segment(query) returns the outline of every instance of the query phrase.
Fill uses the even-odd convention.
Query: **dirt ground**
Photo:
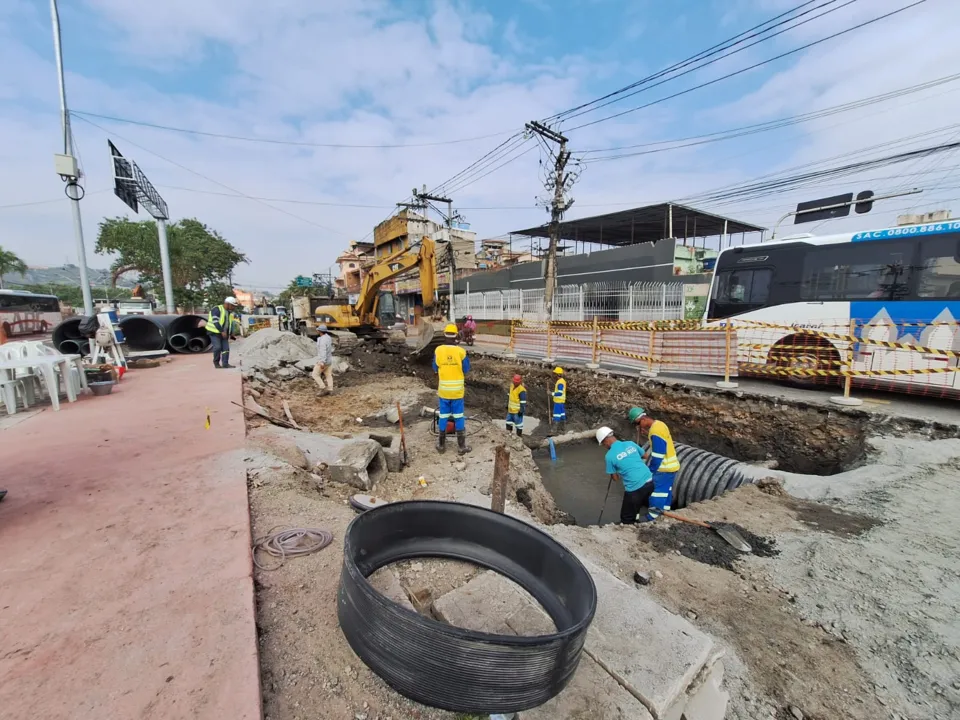
[[[913,475],[905,482],[867,489],[830,505],[793,499],[774,484],[762,491],[753,485],[682,511],[693,518],[736,524],[759,549],[756,555],[734,556],[714,534],[667,520],[639,528],[551,525],[550,532],[630,583],[636,570],[650,574],[647,588],[670,610],[685,616],[726,646],[726,685],[732,696],[727,718],[751,720],[908,718],[914,720],[960,717],[960,633],[956,620],[960,606],[960,533],[954,521],[932,522],[923,512],[935,496],[946,519],[960,514],[960,465],[955,460]],[[274,720],[317,718],[365,720],[456,717],[409,702],[390,690],[355,657],[343,638],[336,620],[336,598],[344,530],[355,514],[346,501],[352,489],[321,482],[278,461],[252,453],[247,466],[255,536],[278,526],[324,527],[334,533],[334,544],[319,553],[288,561],[280,570],[256,573],[265,716]],[[504,443],[511,449],[510,503],[520,503],[543,523],[561,520],[526,446],[485,420],[499,416],[511,367],[481,358],[468,384],[467,405],[472,453],[460,458],[450,437],[446,455],[436,455],[429,421],[406,416],[411,465],[403,473],[390,474],[375,492],[387,500],[481,498],[489,492],[495,444]],[[258,401],[279,418],[285,396],[297,421],[312,430],[342,434],[373,425],[394,400],[412,406],[435,403],[425,370],[394,355],[367,352],[350,359],[355,368],[339,378],[339,391],[320,398],[308,377],[284,384],[282,395],[267,387]],[[473,578],[476,569],[456,563],[426,561],[398,564],[396,571],[408,593],[434,597]],[[826,463],[867,462],[864,425],[850,421],[834,437],[841,448]],[[677,417],[700,417],[698,432],[735,422],[712,400],[694,397],[686,407],[672,397]],[[804,414],[829,437],[832,426],[824,412],[785,407],[763,432],[772,434]],[[618,381],[607,379],[589,396],[591,408],[609,400],[615,412],[631,400]],[[829,441],[815,434],[806,438],[800,458],[816,458],[816,443]],[[764,422],[748,417],[739,419],[741,436]],[[710,412],[717,413],[712,426],[704,420]]]

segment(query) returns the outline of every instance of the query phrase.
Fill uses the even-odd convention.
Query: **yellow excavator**
[[[345,348],[355,343],[358,337],[397,342],[403,341],[387,335],[387,330],[396,323],[396,302],[392,293],[379,291],[383,284],[415,268],[419,270],[419,276],[424,306],[421,328],[415,353],[435,344],[437,336],[432,321],[439,322],[444,318],[435,314],[438,305],[436,296],[437,288],[436,244],[431,238],[423,237],[419,243],[382,258],[366,272],[357,301],[353,304],[338,304],[317,306],[314,311],[314,318],[317,324],[325,324],[335,338],[339,348]]]

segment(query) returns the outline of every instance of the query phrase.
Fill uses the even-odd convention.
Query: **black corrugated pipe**
[[[161,325],[151,321],[150,316],[131,315],[124,317],[119,321],[119,325],[125,336],[127,347],[133,351],[158,351],[164,349],[166,342],[166,335],[164,329]]]
[[[187,350],[192,353],[201,353],[206,351],[210,347],[211,343],[209,337],[205,336],[206,337],[195,337],[190,339],[187,344]]]
[[[181,352],[187,349],[187,345],[190,338],[186,333],[178,333],[169,337],[168,343],[171,348],[179,352]]]
[[[76,316],[65,319],[53,328],[52,335],[53,346],[59,349],[61,343],[66,340],[74,340],[83,338],[79,331],[79,325],[87,317],[80,316]]]
[[[186,315],[155,315],[145,316],[163,329],[167,340],[167,348],[176,352],[190,352],[188,345],[190,339],[201,337],[206,338],[206,332],[205,327],[206,319],[199,315],[190,314]],[[173,337],[184,334],[188,340],[181,345],[175,346],[172,342]]]
[[[754,482],[741,471],[741,462],[697,448],[676,443],[675,447],[681,466],[674,480],[673,495],[673,508],[682,508],[693,503],[710,499],[742,485],[741,484]]]
[[[57,348],[62,354],[81,354],[81,343],[85,342],[81,339],[74,339],[66,339],[60,342]]]

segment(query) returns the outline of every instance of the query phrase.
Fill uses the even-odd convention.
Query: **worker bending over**
[[[622,482],[624,487],[624,495],[620,512],[620,519],[622,524],[635,524],[640,514],[647,510],[654,487],[650,470],[644,462],[642,447],[631,441],[617,439],[612,428],[602,427],[596,431],[597,442],[607,450],[605,457],[606,472]],[[652,519],[647,512],[642,522]]]
[[[628,414],[629,421],[638,428],[639,432],[649,435],[650,447],[644,458],[653,474],[654,489],[651,495],[648,515],[652,520],[659,516],[662,511],[671,509],[674,479],[680,468],[670,430],[666,424],[649,416],[643,408],[633,407]]]
[[[527,399],[527,394],[526,389],[522,383],[522,379],[520,375],[514,375],[508,398],[508,404],[506,422],[506,428],[509,433],[515,428],[517,436],[522,436],[523,424],[523,419],[525,414]]]
[[[215,369],[234,367],[229,362],[229,340],[231,336],[235,339],[238,322],[233,315],[238,303],[236,297],[230,296],[224,299],[224,303],[210,310],[205,328],[210,338],[213,351],[213,362]]]
[[[319,334],[316,343],[318,355],[318,360],[311,374],[321,392],[326,391],[331,394],[334,390],[333,377],[333,343],[332,338],[326,325],[322,324],[317,327]]]
[[[566,394],[566,382],[563,376],[564,372],[562,368],[558,366],[553,371],[557,378],[554,390],[552,394],[553,404],[553,409],[552,418],[554,423],[565,423],[567,418],[565,410]]]
[[[446,432],[449,419],[453,420],[458,442],[458,452],[462,455],[472,450],[466,445],[465,434],[464,396],[465,392],[464,374],[470,370],[470,363],[465,350],[456,344],[458,330],[456,324],[447,324],[444,329],[445,344],[436,347],[433,366],[439,377],[438,387],[439,409],[438,435],[436,447],[441,454],[445,451]]]

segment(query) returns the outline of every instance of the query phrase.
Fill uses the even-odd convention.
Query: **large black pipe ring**
[[[586,635],[596,609],[597,595],[592,578],[574,554],[540,530],[507,515],[471,505],[436,501],[411,501],[386,504],[356,517],[347,529],[338,599],[338,618],[343,633],[356,654],[395,690],[418,702],[449,711],[480,714],[517,712],[540,706],[563,690],[576,672]],[[534,637],[516,637],[478,632],[441,623],[396,604],[376,591],[366,579],[376,570],[393,562],[417,557],[439,557],[471,562],[503,574],[529,592],[551,616],[558,632]]]

